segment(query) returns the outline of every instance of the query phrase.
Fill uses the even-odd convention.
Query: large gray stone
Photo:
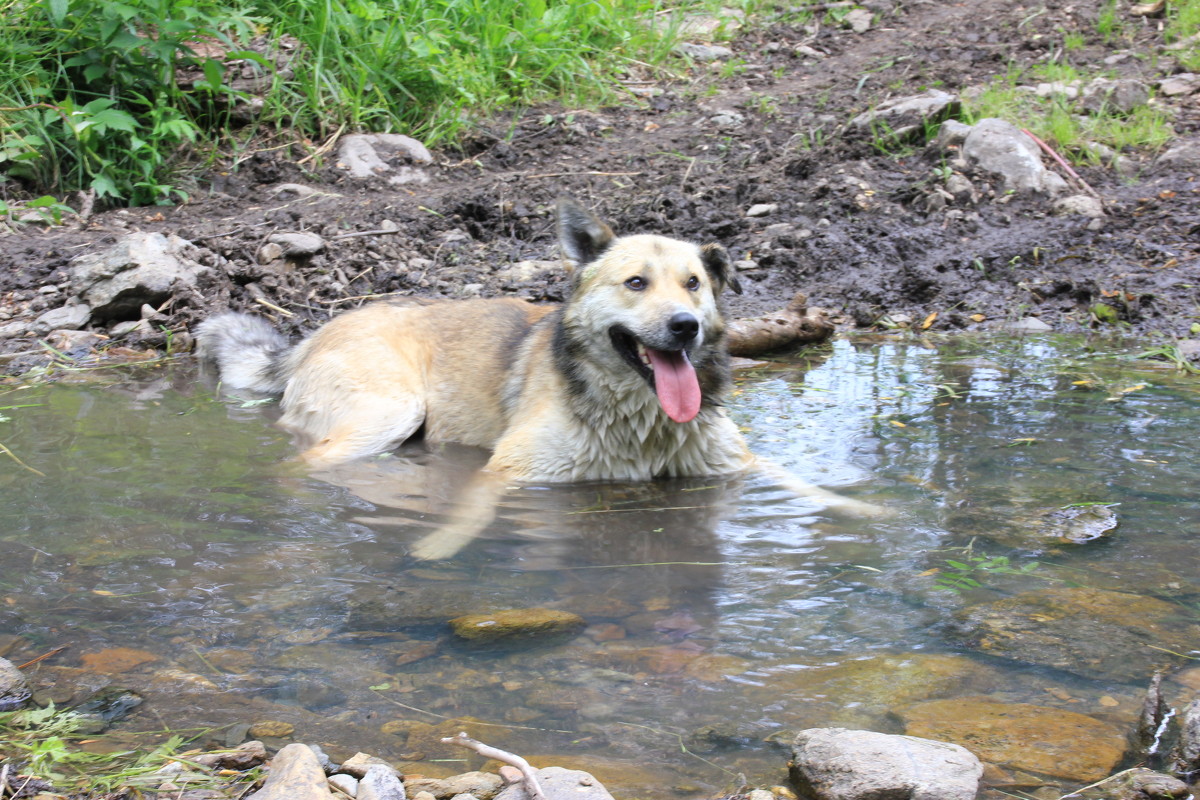
[[[858,129],[869,129],[874,126],[885,125],[889,129],[894,131],[911,126],[941,121],[957,114],[961,106],[958,96],[938,89],[931,89],[918,95],[896,98],[885,102],[876,107],[853,118],[850,122],[850,127]]]
[[[179,289],[195,286],[199,276],[210,269],[190,259],[185,253],[192,243],[173,235],[165,236],[160,233],[132,233],[102,252],[82,254],[72,262],[68,271],[73,292],[92,308],[92,318],[96,320],[138,319],[142,305],[149,304],[157,307]]]
[[[1200,169],[1200,139],[1189,139],[1175,143],[1157,158],[1155,165],[1156,170],[1160,172],[1169,171],[1186,171]]]
[[[801,731],[794,740],[791,776],[800,796],[809,800],[880,800],[887,798],[910,800],[974,800],[984,768],[978,759],[962,746],[920,738],[838,728],[820,728]]]
[[[32,324],[32,330],[37,334],[41,335],[56,330],[79,330],[91,320],[92,310],[87,304],[69,303],[67,305],[47,311],[37,317]]]
[[[428,176],[401,163],[393,165],[392,161],[408,161],[425,164],[433,161],[432,155],[422,143],[412,138],[398,134],[353,134],[342,138],[338,153],[338,166],[347,171],[352,178],[365,179],[394,173],[391,177],[392,181],[407,182],[428,182]]]
[[[24,676],[10,661],[0,657],[0,712],[11,711],[21,707],[30,696],[31,692]]]
[[[405,787],[397,775],[395,770],[387,766],[375,764],[369,767],[364,776],[358,783],[357,800],[406,800]]]
[[[1130,79],[1114,79],[1096,78],[1084,88],[1080,105],[1083,110],[1092,114],[1128,114],[1149,102],[1150,96],[1149,88],[1141,82]]]
[[[587,772],[556,767],[549,767],[535,770],[539,785],[548,800],[613,800],[612,796],[596,778]],[[495,800],[529,800],[523,781],[507,787],[497,795]]]
[[[989,118],[978,121],[963,142],[962,153],[969,164],[982,171],[1000,177],[1002,192],[1033,192],[1057,195],[1067,188],[1061,178],[1047,171],[1042,161],[1042,154],[1037,144],[1013,124],[1001,119]]]
[[[271,762],[267,780],[259,791],[250,796],[254,800],[332,800],[333,795],[328,787],[326,775],[313,751],[306,745],[298,742],[286,745],[279,751]]]

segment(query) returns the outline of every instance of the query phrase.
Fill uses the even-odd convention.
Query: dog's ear
[[[736,274],[736,270],[727,251],[721,244],[706,244],[700,248],[702,262],[716,288],[717,295],[727,286],[737,294],[742,294],[743,290]]]
[[[614,238],[613,231],[593,213],[569,197],[559,197],[556,210],[558,233],[561,247],[566,257],[574,261],[581,267],[593,261],[608,248]]]

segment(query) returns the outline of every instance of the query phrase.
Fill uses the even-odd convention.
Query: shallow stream
[[[449,775],[479,766],[475,757],[437,742],[457,728],[535,761],[590,769],[619,797],[710,796],[739,786],[785,784],[789,731],[833,725],[902,733],[940,700],[1021,704],[1091,716],[1123,735],[1133,728],[1151,670],[1112,668],[1130,661],[1119,636],[1090,635],[1048,656],[1035,647],[997,648],[964,625],[961,610],[1042,591],[1092,589],[1156,598],[1173,609],[1166,628],[1187,629],[1200,620],[1200,458],[1200,381],[1115,356],[1121,347],[1057,338],[919,340],[847,339],[789,360],[740,368],[731,409],[755,450],[812,483],[887,509],[880,518],[844,513],[782,491],[764,477],[633,486],[529,487],[509,494],[497,524],[450,562],[417,563],[407,553],[433,529],[482,455],[462,448],[402,450],[400,454],[315,476],[291,460],[292,444],[272,423],[272,406],[222,397],[187,362],[159,368],[82,371],[57,382],[0,393],[0,496],[0,653],[19,663],[62,644],[70,647],[31,671],[44,696],[64,703],[111,684],[135,689],[147,699],[116,731],[216,727],[211,739],[239,741],[247,723],[278,720],[295,727],[286,738],[322,745],[336,760],[364,750],[426,775]],[[567,642],[474,648],[453,641],[446,620],[473,611],[535,607],[572,611],[589,625]],[[1031,785],[1049,771],[1006,755],[995,785]],[[1148,636],[1181,680],[1171,691],[1187,696],[1188,662]]]

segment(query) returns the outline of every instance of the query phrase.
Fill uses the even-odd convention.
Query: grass
[[[1086,146],[1091,143],[1102,144],[1119,152],[1128,149],[1159,150],[1174,136],[1169,114],[1155,105],[1143,105],[1126,114],[1103,111],[1097,114],[1083,114],[1078,98],[1070,99],[1065,92],[1039,97],[1028,88],[1039,83],[1057,83],[1074,86],[1079,91],[1091,79],[1102,76],[1085,74],[1072,65],[1060,62],[1037,64],[1026,71],[1011,67],[1006,74],[991,83],[976,97],[964,101],[964,112],[968,122],[973,123],[983,118],[998,117],[1030,130],[1069,160],[1082,164],[1095,159]]]
[[[229,784],[204,770],[186,771],[186,755],[181,752],[185,739],[174,735],[160,745],[142,750],[96,753],[80,749],[80,719],[77,714],[50,706],[44,709],[34,708],[0,714],[0,764],[7,764],[9,785],[19,787],[27,779],[47,781],[60,791],[70,791],[72,797],[108,797],[115,793],[153,791],[168,778],[156,772],[171,762],[182,762],[185,767],[184,777],[175,776],[174,780],[191,788],[223,788]],[[253,780],[257,775],[247,774],[238,778]]]
[[[324,139],[337,130],[400,131],[432,143],[464,136],[480,119],[513,108],[554,100],[570,106],[599,104],[623,96],[619,80],[629,73],[653,70],[669,59],[684,13],[720,7],[716,0],[371,0],[126,0],[0,0],[0,199],[12,204],[32,196],[87,191],[105,205],[171,203],[187,198],[181,174],[224,153],[239,152],[274,134],[289,141]],[[230,86],[233,60],[239,73],[254,69],[269,87],[252,126],[239,128],[232,111],[242,96]],[[286,68],[275,54],[290,53]],[[740,0],[747,9],[764,0]]]

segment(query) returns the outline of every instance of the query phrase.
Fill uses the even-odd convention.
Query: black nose
[[[695,338],[699,330],[699,322],[692,314],[685,312],[679,312],[670,318],[668,325],[668,329],[678,342],[685,343]]]

